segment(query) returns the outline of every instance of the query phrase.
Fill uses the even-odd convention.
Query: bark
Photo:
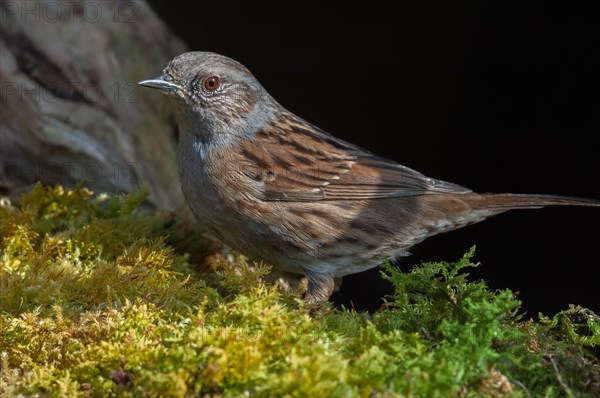
[[[95,192],[130,192],[140,184],[148,185],[151,192],[149,202],[153,207],[172,210],[180,208],[183,203],[176,164],[176,126],[166,100],[150,90],[138,91],[137,81],[158,75],[168,60],[185,51],[185,45],[169,31],[145,1],[14,1],[2,0],[0,6],[0,195],[15,198],[38,181],[49,184],[60,183],[69,187],[81,180]]]

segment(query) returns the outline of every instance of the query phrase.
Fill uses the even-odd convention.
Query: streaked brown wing
[[[351,144],[338,139],[311,125],[291,114],[286,114],[285,123],[268,126],[261,131],[258,136],[242,145],[242,155],[250,164],[246,171],[248,176],[259,182],[263,200],[276,201],[354,200],[400,197],[443,192],[465,193],[471,191],[461,186],[427,177],[416,171],[389,160],[379,157]]]

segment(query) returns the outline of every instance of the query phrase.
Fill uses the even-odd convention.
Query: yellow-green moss
[[[517,314],[519,303],[510,291],[491,292],[482,281],[468,281],[465,269],[471,266],[472,250],[456,263],[430,263],[405,274],[386,264],[382,272],[396,287],[385,308],[373,314],[358,314],[349,310],[305,309],[299,295],[265,284],[260,278],[269,268],[249,265],[242,259],[233,264],[215,264],[217,275],[196,274],[179,248],[189,246],[190,237],[180,233],[170,215],[139,211],[145,192],[132,195],[94,195],[84,188],[38,187],[22,198],[20,209],[4,204],[0,206],[0,396],[124,397],[244,396],[349,397],[594,396],[600,394],[600,373],[598,362],[585,348],[600,345],[600,325],[597,315],[575,306],[551,318],[543,316],[539,322],[522,322]]]

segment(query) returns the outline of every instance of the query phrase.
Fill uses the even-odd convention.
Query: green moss
[[[591,311],[574,306],[552,317],[540,317],[539,322],[521,320],[518,314],[519,302],[509,290],[491,292],[484,282],[467,279],[473,249],[456,263],[427,263],[405,274],[386,263],[381,272],[396,287],[383,309],[373,314],[358,314],[348,309],[313,308],[305,309],[299,295],[262,282],[268,267],[247,264],[242,257],[233,263],[214,262],[215,274],[197,274],[181,249],[190,247],[195,235],[180,230],[181,226],[169,214],[144,212],[138,209],[147,194],[142,191],[133,195],[95,195],[81,186],[71,190],[38,186],[21,200],[21,208],[0,205],[0,396],[102,397],[106,396],[157,397],[209,396],[458,397],[598,396],[600,392],[600,368],[596,359],[587,350],[600,344],[600,321]]]

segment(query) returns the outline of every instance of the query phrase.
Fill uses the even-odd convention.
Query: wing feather
[[[247,176],[259,182],[261,189],[261,199],[270,201],[363,200],[409,196],[447,192],[466,193],[472,191],[459,185],[427,177],[416,171],[390,160],[379,157],[352,144],[342,141],[311,125],[292,114],[288,113],[279,118],[277,124],[267,126],[252,139],[242,143],[242,154],[245,160],[252,164],[247,169]]]

